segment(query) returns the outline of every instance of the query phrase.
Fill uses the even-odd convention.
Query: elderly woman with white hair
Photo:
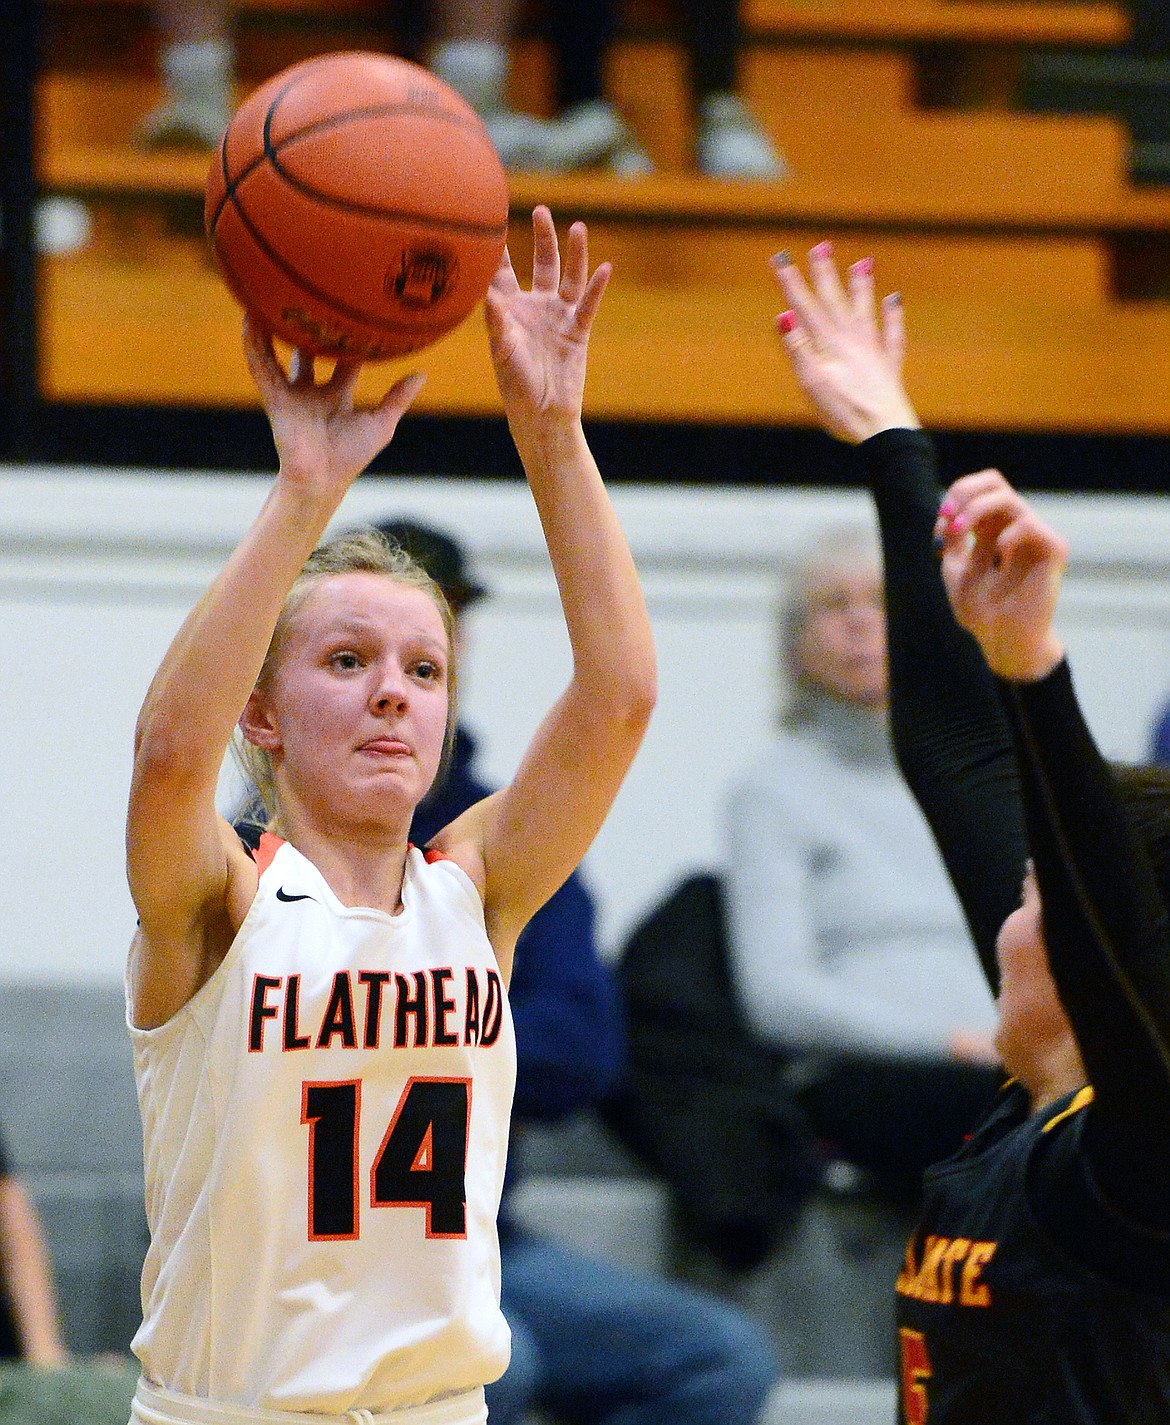
[[[995,1069],[993,1001],[972,952],[965,922],[924,819],[895,766],[887,725],[888,670],[880,559],[873,530],[861,524],[826,529],[793,573],[779,620],[779,638],[792,693],[780,730],[761,758],[736,779],[725,796],[726,893],[731,977],[747,1026],[756,1036],[791,1057],[799,1099],[828,1154],[866,1169],[876,1187],[906,1201],[917,1197],[923,1168],[953,1150],[992,1100],[1002,1076]]]

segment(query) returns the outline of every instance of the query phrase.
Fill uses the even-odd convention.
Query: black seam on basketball
[[[291,172],[281,162],[278,155],[280,149],[309,133],[315,133],[356,115],[360,116],[378,112],[397,112],[396,106],[385,106],[380,110],[373,109],[353,110],[315,124],[282,139],[279,144],[272,143],[270,132],[271,110],[266,121],[264,134],[265,154],[274,169],[289,187],[325,207],[374,218],[395,221],[408,221],[438,232],[456,233],[494,238],[506,234],[508,226],[506,218],[502,223],[490,224],[432,218],[409,211],[376,207],[333,197],[311,186]]]
[[[449,110],[435,108],[410,102],[386,102],[367,104],[314,120],[304,127],[286,134],[279,142],[280,147],[309,133],[328,128],[349,119],[407,114],[421,116],[441,121],[463,129],[483,138],[486,144],[491,145],[491,141],[482,122]],[[279,99],[285,96],[287,90],[270,106],[269,117],[273,115]]]
[[[494,225],[461,223],[422,217],[416,214],[357,205],[322,194],[289,173],[276,156],[279,149],[303,137],[334,125],[345,119],[382,113],[419,112],[413,105],[372,105],[350,110],[313,123],[282,138],[278,144],[273,142],[271,132],[273,118],[280,103],[305,75],[305,69],[301,69],[274,96],[266,112],[262,130],[263,150],[233,177],[228,173],[227,144],[230,127],[225,131],[221,144],[221,163],[225,186],[225,194],[208,226],[212,236],[224,207],[230,199],[237,208],[236,188],[267,160],[286,183],[304,196],[332,208],[395,221],[410,220],[436,232],[463,233],[475,236],[498,237],[507,233],[508,221]],[[483,133],[490,148],[490,141],[482,125],[446,111],[427,110],[428,115]],[[335,57],[327,54],[307,63],[306,68],[316,68]]]
[[[266,113],[262,131],[263,150],[246,164],[233,179],[229,173],[227,155],[228,138],[231,132],[231,123],[226,129],[221,142],[221,163],[225,186],[225,195],[209,225],[209,231],[213,236],[221,213],[229,200],[234,202],[236,189],[249,175],[270,158],[270,127],[272,116],[278,103],[303,76],[303,72],[290,79],[272,100]],[[322,60],[330,59],[332,56],[320,56],[306,64],[310,67],[316,68]]]
[[[231,190],[231,186],[227,171],[227,158],[226,154],[228,131],[224,131],[219,150],[219,160],[225,186],[225,192],[214,212],[207,224],[208,233],[213,236],[219,219]]]
[[[424,338],[433,333],[433,328],[424,327],[398,322],[346,306],[335,297],[314,286],[304,275],[295,269],[273,249],[260,231],[256,228],[237,196],[232,194],[232,205],[258,247],[271,260],[274,265],[308,295],[314,297],[338,314],[358,320],[391,333],[404,333]],[[224,258],[217,247],[217,255],[222,263]],[[241,293],[247,285],[239,282]]]

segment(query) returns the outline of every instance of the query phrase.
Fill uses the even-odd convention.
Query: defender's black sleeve
[[[895,751],[905,779],[925,813],[964,910],[987,978],[995,991],[998,982],[994,943],[1004,919],[1019,903],[1028,850],[1012,739],[998,690],[975,641],[954,621],[931,538],[941,498],[933,443],[924,431],[892,430],[877,435],[858,448],[876,506],[884,558],[891,679],[891,726]]]
[[[1086,1229],[1095,1225],[1092,1196],[1099,1195],[1095,1216],[1109,1208],[1135,1226],[1157,1232],[1170,1229],[1170,919],[1146,851],[1121,798],[1116,779],[1096,747],[1077,702],[1067,664],[1037,683],[1006,685],[1005,703],[1014,725],[1029,839],[1040,895],[1049,964],[1062,1004],[1071,1022],[1095,1094],[1078,1145],[1089,1169],[1082,1191],[1071,1195],[1060,1152],[1042,1155],[1033,1174],[1032,1197],[1043,1217],[1068,1224],[1058,1235],[1082,1241]]]

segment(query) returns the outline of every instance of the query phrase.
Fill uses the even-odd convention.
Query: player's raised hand
[[[1048,675],[1064,655],[1052,625],[1068,548],[1067,541],[1040,520],[1033,510],[997,470],[986,470],[961,478],[951,487],[941,507],[934,535],[942,544],[942,574],[957,621],[976,638],[993,673],[1014,681],[1032,681]]]
[[[317,384],[312,355],[294,351],[287,374],[276,356],[271,334],[249,316],[244,325],[244,349],[249,369],[258,389],[273,432],[283,481],[337,499],[390,441],[400,420],[426,379],[419,373],[412,373],[396,383],[375,407],[355,408],[354,393],[360,368],[357,363],[338,361],[330,378]]]
[[[810,285],[784,252],[772,258],[770,264],[788,305],[775,321],[799,384],[808,396],[824,429],[838,438],[856,444],[887,428],[916,428],[920,424],[903,386],[904,326],[900,299],[888,296],[881,304],[880,318],[875,306],[872,260],[866,257],[849,268],[843,285],[829,243],[823,241],[809,254]]]
[[[506,250],[484,301],[489,343],[498,383],[510,420],[551,415],[579,418],[582,410],[589,333],[610,275],[610,265],[604,262],[590,275],[586,226],[578,221],[571,226],[563,265],[549,208],[539,205],[533,212],[534,253],[532,287],[527,292],[520,286]]]

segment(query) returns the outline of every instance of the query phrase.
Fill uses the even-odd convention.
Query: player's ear
[[[242,734],[246,740],[264,751],[273,752],[280,748],[281,740],[267,699],[259,688],[255,688],[250,696],[243,712],[237,722]]]

